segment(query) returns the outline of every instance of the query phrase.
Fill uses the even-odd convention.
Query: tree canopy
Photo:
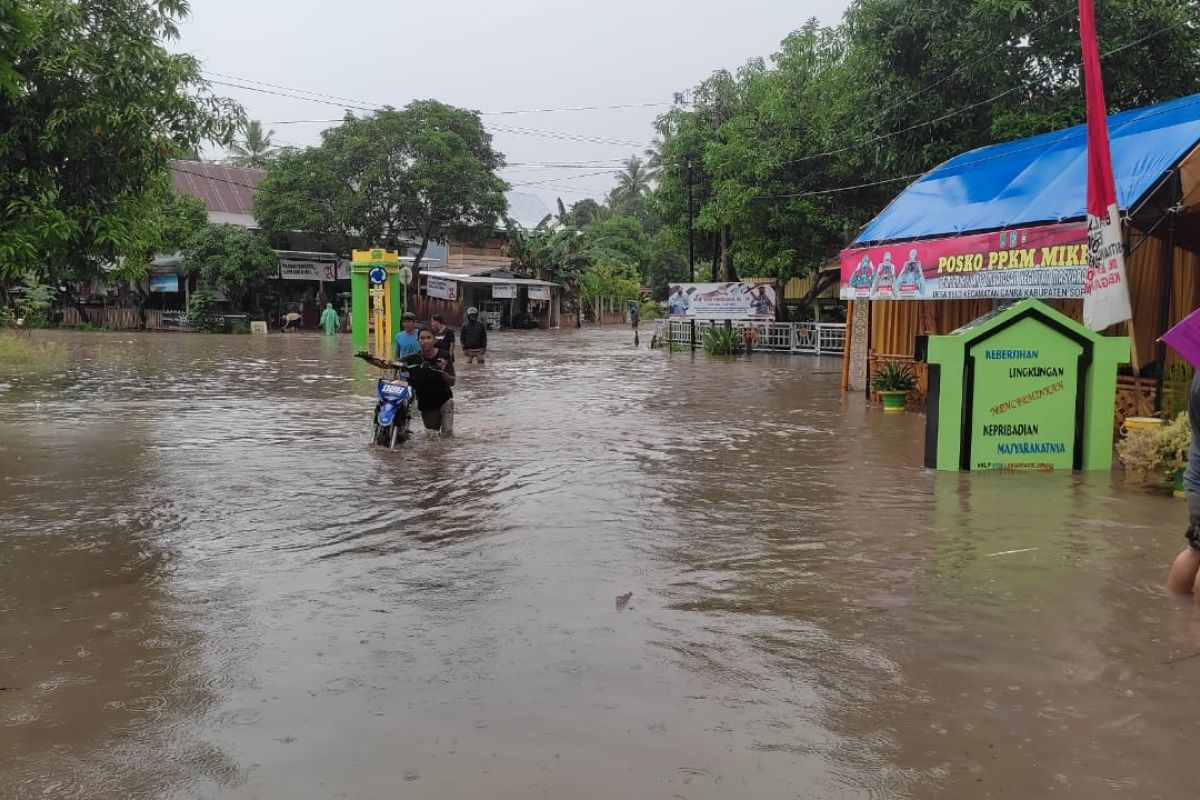
[[[657,142],[650,152],[658,186],[649,196],[649,206],[686,252],[689,185],[695,201],[695,252],[713,279],[745,275],[786,277],[806,272],[833,255],[910,180],[955,154],[994,142],[1027,136],[1083,122],[1077,6],[1049,0],[949,0],[932,4],[897,0],[854,0],[841,26],[825,27],[813,20],[787,37],[770,60],[753,59],[736,72],[718,71],[697,85],[687,97],[656,121]],[[1192,0],[1106,0],[1098,18],[1109,109],[1127,109],[1200,91],[1200,3]]]
[[[170,51],[165,43],[178,37],[177,23],[188,13],[183,0],[29,0],[15,4],[0,0],[0,280],[30,271],[57,278],[90,278],[104,270],[127,276],[142,272],[163,228],[164,198],[170,194],[168,160],[173,153],[195,147],[200,141],[227,139],[241,116],[238,106],[210,93],[194,57]]]
[[[386,108],[366,117],[347,116],[342,124],[323,133],[321,145],[302,151],[281,154],[271,162],[256,196],[254,214],[264,230],[274,235],[302,229],[325,235],[329,248],[341,251],[357,246],[401,247],[411,241],[417,245],[415,275],[430,242],[443,242],[451,237],[477,240],[493,230],[506,212],[505,184],[496,173],[504,164],[504,157],[495,150],[478,114],[431,100],[415,101],[401,110]]]
[[[193,235],[183,246],[183,267],[188,274],[197,275],[210,286],[218,287],[229,296],[245,303],[256,289],[262,286],[266,279],[278,273],[279,261],[276,253],[259,233],[235,225],[207,224]]]

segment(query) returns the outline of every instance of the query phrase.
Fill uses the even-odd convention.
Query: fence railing
[[[754,350],[820,355],[843,355],[846,331],[845,323],[802,323],[733,321],[730,325],[742,334],[740,338],[745,341],[747,331],[751,331],[750,339]],[[715,326],[724,326],[726,322],[718,320],[698,320],[670,319],[656,321],[655,327],[660,337],[673,345],[693,346],[693,324],[694,326],[694,346],[702,347],[705,331]]]

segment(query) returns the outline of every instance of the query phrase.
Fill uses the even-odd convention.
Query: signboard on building
[[[511,299],[516,297],[516,292],[517,288],[515,285],[501,284],[494,284],[492,287],[492,297],[495,299]]]
[[[179,276],[171,274],[159,274],[157,275],[151,275],[149,279],[149,292],[179,293]]]
[[[904,242],[844,250],[841,255],[841,299],[1023,299],[1027,298],[1060,299],[1082,297],[1088,257],[1086,223],[1071,223],[948,238]]]
[[[547,301],[551,299],[551,292],[549,286],[528,286],[527,291],[529,300],[536,300]]]
[[[427,296],[452,301],[458,301],[458,283],[452,280],[430,276],[427,278],[426,289]]]
[[[776,288],[771,282],[726,282],[722,283],[691,283],[671,284],[669,288],[668,305],[671,317],[680,318],[727,320],[752,320],[773,321],[776,317]]]
[[[280,278],[284,280],[332,281],[337,278],[337,262],[323,262],[306,260],[280,259]]]

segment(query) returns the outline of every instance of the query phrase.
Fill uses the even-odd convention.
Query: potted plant
[[[1145,481],[1152,475],[1165,477],[1171,482],[1177,496],[1183,496],[1182,478],[1187,465],[1186,461],[1191,442],[1190,424],[1186,413],[1181,413],[1170,423],[1154,427],[1130,429],[1126,437],[1117,445],[1118,455],[1128,471]]]
[[[908,393],[916,387],[916,376],[908,365],[893,360],[884,363],[873,376],[871,384],[873,389],[882,399],[885,412],[893,413],[902,412],[906,409]]]

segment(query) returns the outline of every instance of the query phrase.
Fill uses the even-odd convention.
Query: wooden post
[[[1171,326],[1170,316],[1173,287],[1174,261],[1174,242],[1176,218],[1172,208],[1165,240],[1162,260],[1163,286],[1160,298],[1159,330],[1165,333]],[[1165,363],[1167,354],[1166,343],[1159,339],[1157,343],[1157,351],[1156,355],[1157,371],[1154,412],[1161,415],[1163,408],[1163,392],[1165,373]]]

